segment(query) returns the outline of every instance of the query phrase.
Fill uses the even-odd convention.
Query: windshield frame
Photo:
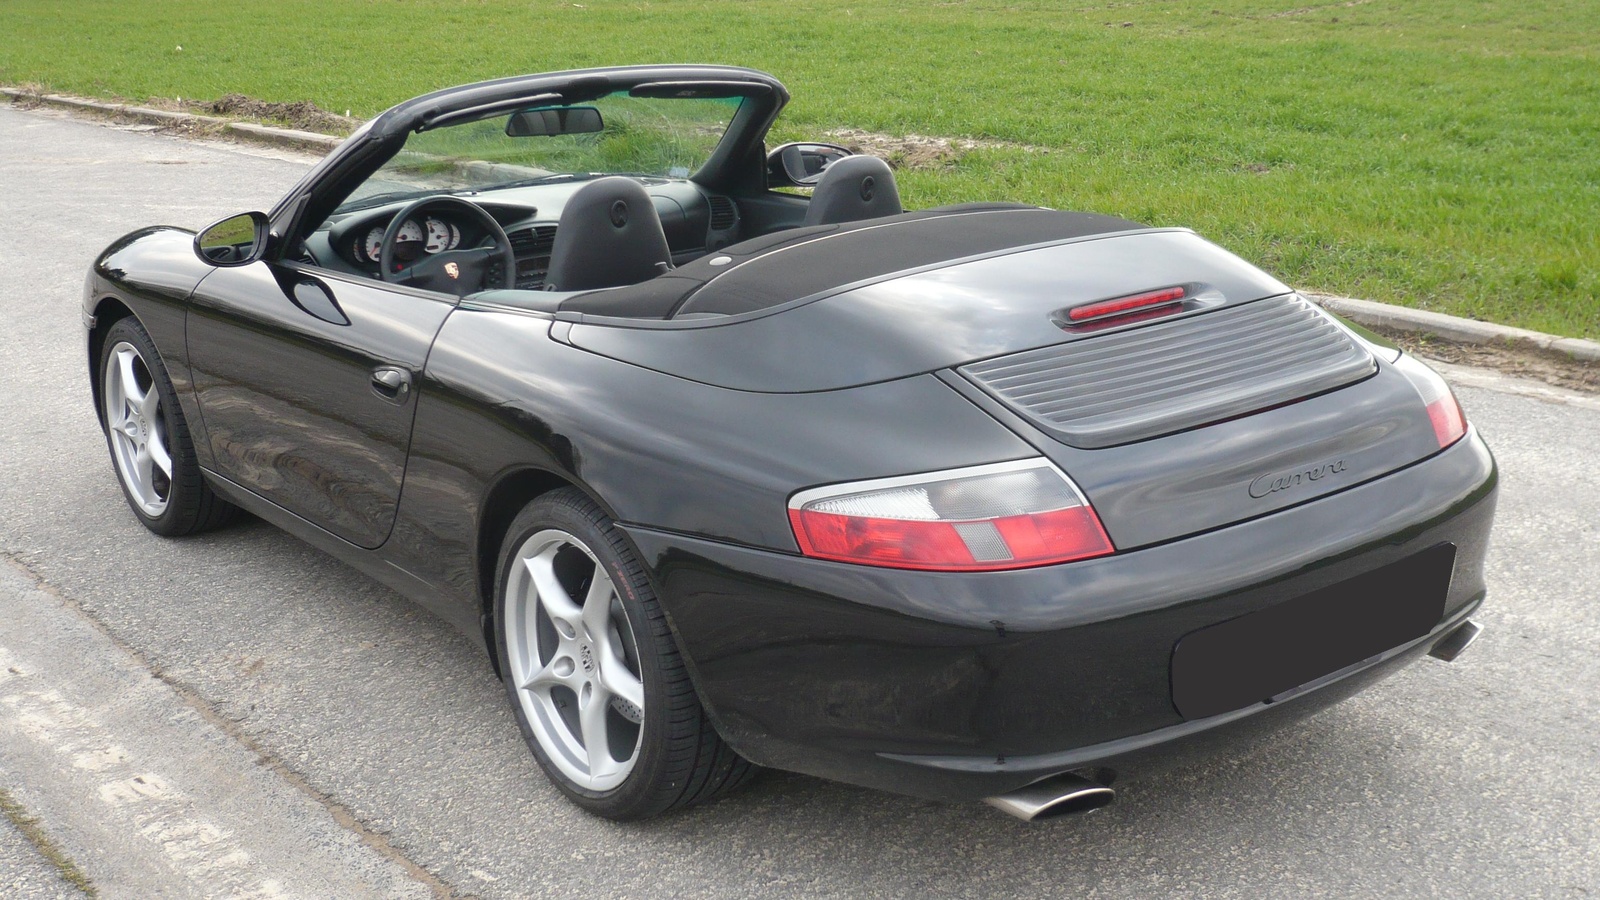
[[[544,94],[557,93],[573,103],[590,91],[598,93],[653,84],[736,86],[746,100],[709,161],[687,179],[708,190],[729,195],[756,195],[766,190],[763,139],[791,96],[774,76],[751,68],[702,64],[659,64],[582,69],[516,76],[446,88],[405,101],[376,116],[316,165],[272,208],[270,258],[279,259],[295,252],[300,243],[376,170],[403,147],[408,136],[437,122],[491,105],[525,102]]]
[[[473,195],[497,190],[618,175],[649,179],[693,180],[717,155],[718,149],[733,136],[751,98],[745,93],[712,90],[713,96],[664,96],[648,84],[642,96],[639,86],[609,91],[576,103],[551,92],[526,99],[534,102],[504,101],[442,118],[407,135],[405,143],[357,185],[332,212],[337,215],[434,194]],[[507,125],[511,117],[527,111],[586,108],[599,110],[605,124],[598,132],[551,135],[512,135]]]

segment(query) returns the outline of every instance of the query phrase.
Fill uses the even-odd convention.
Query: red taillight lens
[[[1076,323],[1172,304],[1184,299],[1187,289],[1182,286],[1175,286],[1075,307],[1068,310],[1067,315],[1069,320]]]
[[[1441,449],[1450,446],[1465,435],[1466,427],[1463,413],[1452,393],[1448,393],[1444,396],[1427,405],[1427,410]]]
[[[878,566],[927,570],[990,571],[1059,563],[1112,553],[1114,549],[1094,511],[1069,479],[1045,460],[1035,459],[922,475],[819,488],[801,492],[791,500],[789,513],[797,541],[806,556]]]
[[[1441,449],[1451,446],[1465,435],[1467,428],[1464,414],[1452,392],[1442,378],[1425,365],[1406,355],[1402,355],[1395,363],[1396,368],[1409,380],[1423,400],[1428,416]]]

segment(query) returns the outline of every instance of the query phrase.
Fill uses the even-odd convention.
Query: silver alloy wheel
[[[639,756],[645,700],[638,659],[637,642],[625,610],[608,575],[589,548],[568,532],[548,528],[535,533],[519,546],[511,561],[505,595],[504,626],[508,663],[520,706],[546,757],[576,786],[597,793],[614,789],[628,778]]]
[[[125,341],[116,344],[106,358],[102,392],[106,425],[117,470],[134,502],[148,517],[157,518],[166,510],[171,491],[173,464],[168,445],[168,429],[160,395],[148,364],[132,344]]]

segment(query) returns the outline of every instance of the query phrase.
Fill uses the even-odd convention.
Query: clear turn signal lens
[[[1441,449],[1451,446],[1465,435],[1467,427],[1463,411],[1446,382],[1430,368],[1406,354],[1402,354],[1395,362],[1395,366],[1411,383],[1422,399]]]
[[[877,566],[923,570],[988,571],[1054,564],[1109,554],[1115,551],[1094,510],[1076,486],[1047,460],[1033,459],[811,489],[796,494],[789,503],[789,515],[799,547],[806,556]]]

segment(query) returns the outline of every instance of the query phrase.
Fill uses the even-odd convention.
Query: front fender
[[[193,232],[170,226],[157,226],[134,231],[113,242],[96,257],[86,277],[82,313],[87,330],[87,364],[97,417],[101,414],[98,360],[105,330],[123,315],[133,315],[150,335],[171,378],[203,465],[209,465],[203,422],[196,404],[190,380],[185,332],[185,318],[189,299],[200,282],[215,269],[201,261],[192,250]]]

